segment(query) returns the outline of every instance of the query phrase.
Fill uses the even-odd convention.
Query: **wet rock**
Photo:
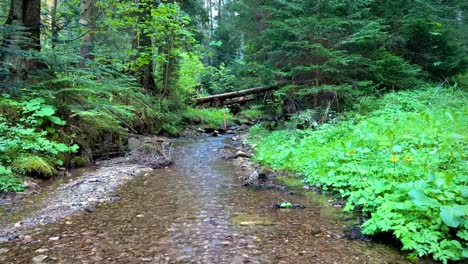
[[[204,128],[204,132],[208,134],[211,133],[215,132],[217,130],[213,128]]]
[[[32,262],[35,263],[41,263],[49,257],[45,255],[39,255],[37,256],[33,258],[32,257]]]
[[[235,156],[235,158],[252,158],[252,154],[246,153],[242,151],[238,151]]]
[[[95,206],[87,206],[85,209],[86,212],[91,213],[95,212],[96,209]]]
[[[212,132],[211,136],[214,137],[218,137],[219,136],[219,132],[215,130],[216,131]]]
[[[33,241],[32,237],[29,235],[25,235],[22,239],[23,242],[25,243],[29,243]]]
[[[244,186],[256,185],[258,182],[259,175],[257,171],[254,171],[251,173],[246,177],[241,178],[244,184]]]
[[[276,177],[276,172],[268,168],[264,167],[258,172],[259,176],[259,179],[271,179],[275,177]]]
[[[273,205],[273,208],[280,209],[305,209],[305,206],[300,204],[288,204],[286,205],[277,203]]]
[[[346,233],[346,237],[351,240],[372,241],[371,237],[362,234],[360,226],[353,226],[349,228]]]
[[[127,149],[131,152],[135,151],[142,148],[144,146],[144,142],[136,138],[132,137],[131,136],[128,140],[128,142]]]
[[[8,241],[15,241],[20,237],[16,234],[12,234],[14,235],[10,235],[8,238]]]
[[[9,249],[5,248],[0,248],[0,255],[5,254],[9,252]]]
[[[90,178],[86,181],[89,183],[96,183],[101,181],[97,178]]]

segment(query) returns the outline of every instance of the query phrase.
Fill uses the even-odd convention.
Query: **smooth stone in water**
[[[37,256],[32,259],[33,263],[40,263],[44,261],[44,260],[48,258],[48,256],[44,255],[39,255]]]

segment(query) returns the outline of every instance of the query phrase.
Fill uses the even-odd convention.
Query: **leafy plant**
[[[16,192],[23,191],[25,187],[23,183],[18,179],[14,177],[12,172],[10,168],[0,165],[0,192]]]
[[[364,100],[357,109],[363,112],[349,112],[342,117],[343,121],[336,124],[324,124],[315,131],[309,130],[278,131],[270,133],[257,126],[251,130],[250,143],[256,145],[256,159],[267,164],[273,168],[291,171],[303,176],[305,181],[319,188],[324,192],[333,192],[347,199],[346,210],[360,210],[370,219],[363,224],[363,233],[374,234],[381,232],[391,232],[402,242],[404,250],[410,251],[412,257],[431,255],[435,259],[445,263],[451,260],[459,260],[466,255],[468,209],[466,205],[468,200],[466,155],[466,136],[468,132],[466,128],[468,109],[466,102],[466,91],[450,88],[436,87],[388,94],[380,99]]]
[[[279,205],[281,209],[282,208],[291,208],[293,207],[292,203],[288,202],[283,202]]]

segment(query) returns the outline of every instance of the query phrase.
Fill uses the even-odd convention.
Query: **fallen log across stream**
[[[244,97],[247,95],[258,94],[267,92],[275,90],[285,85],[287,83],[278,83],[273,85],[257,87],[238,91],[214,95],[196,99],[196,105],[200,105],[202,104],[209,103],[213,104],[217,106],[222,105],[226,105],[236,103],[241,103],[254,100],[254,97]],[[238,99],[232,99],[234,98],[240,98]],[[226,100],[231,99],[233,100]]]

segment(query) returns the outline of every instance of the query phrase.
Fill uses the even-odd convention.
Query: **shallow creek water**
[[[187,140],[178,144],[173,154],[175,165],[169,168],[158,170],[134,180],[127,184],[115,194],[122,199],[116,202],[100,205],[95,212],[78,214],[57,223],[38,227],[31,231],[33,243],[13,242],[0,244],[0,263],[33,263],[33,258],[41,255],[44,263],[261,263],[411,263],[397,250],[388,246],[368,242],[352,241],[344,238],[343,229],[346,224],[340,211],[330,206],[326,198],[319,195],[312,195],[315,199],[298,195],[292,195],[273,190],[255,190],[243,187],[238,178],[249,172],[219,158],[218,152],[224,147],[223,138],[206,137],[200,140]],[[276,210],[271,204],[288,201],[305,205],[306,209]]]

